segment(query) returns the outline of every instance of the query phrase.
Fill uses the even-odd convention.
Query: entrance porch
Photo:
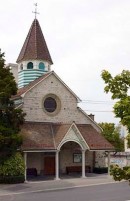
[[[81,177],[84,178],[93,175],[93,171],[95,162],[95,152],[93,151],[85,150],[87,151],[82,150],[78,144],[74,142],[66,142],[61,148],[61,150],[57,151],[50,151],[30,152],[24,152],[24,158],[26,166],[25,173],[25,180],[45,180],[56,179],[56,180],[64,178],[77,178]]]
[[[61,146],[59,150],[49,150],[43,151],[45,150],[35,151],[28,151],[24,152],[24,157],[26,169],[25,172],[25,180],[27,180],[34,177],[35,179],[38,178],[45,180],[48,178],[54,178],[57,180],[63,177],[63,176],[72,177],[80,177],[84,178],[86,177],[86,173],[88,173],[92,172],[93,168],[94,152],[82,149],[82,147],[77,143],[73,141],[69,141],[67,142],[66,142]]]

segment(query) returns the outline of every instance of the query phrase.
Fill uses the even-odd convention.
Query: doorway
[[[55,175],[55,156],[51,156],[47,157],[47,155],[44,159],[44,174],[47,175]]]

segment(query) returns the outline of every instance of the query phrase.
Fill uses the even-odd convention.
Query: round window
[[[61,102],[59,98],[60,97],[58,97],[54,94],[50,94],[46,95],[43,99],[43,109],[48,115],[53,116],[57,115],[59,112],[61,108]]]
[[[44,103],[44,107],[47,112],[51,112],[50,113],[55,111],[57,107],[57,104],[55,99],[51,97],[49,97],[45,99]]]

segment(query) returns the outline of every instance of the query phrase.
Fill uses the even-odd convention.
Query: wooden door
[[[55,157],[53,156],[49,157],[45,157],[44,160],[44,174],[47,175],[55,175]]]

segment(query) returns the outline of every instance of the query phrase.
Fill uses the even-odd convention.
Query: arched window
[[[45,68],[45,67],[44,63],[40,62],[39,65],[39,69],[44,70]]]
[[[27,69],[33,69],[33,63],[31,62],[30,61],[27,65]]]

